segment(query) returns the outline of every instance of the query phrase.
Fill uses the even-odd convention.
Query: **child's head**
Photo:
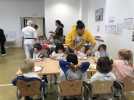
[[[39,27],[36,23],[34,26],[35,30],[38,30]]]
[[[41,51],[42,47],[40,43],[35,43],[37,44],[34,44],[33,48],[34,46],[34,52],[36,52],[36,53],[40,51]]]
[[[107,46],[105,44],[101,44],[100,46],[99,44],[98,51],[106,51],[107,50]]]
[[[67,55],[71,53],[74,53],[74,50],[71,48],[67,47],[65,51],[65,52]]]
[[[90,51],[90,46],[88,45],[86,45],[81,48],[81,52],[86,53],[88,53],[89,49]]]
[[[131,50],[125,49],[121,49],[121,51],[120,49],[118,53],[119,59],[127,61],[129,65],[133,66],[133,54]]]
[[[24,63],[22,67],[21,68],[22,73],[25,73],[32,72],[34,67],[34,62],[33,61],[29,59],[30,60],[24,60]]]
[[[104,73],[104,74],[108,73],[112,71],[112,67],[113,61],[108,58],[110,57],[100,57],[97,62],[97,71],[101,72],[99,73]]]
[[[71,63],[70,68],[71,70],[75,72],[76,71],[79,69],[78,63],[78,59],[76,54],[72,53],[71,53],[69,54],[68,54],[66,58],[67,62],[70,62]]]
[[[63,53],[65,50],[64,46],[61,44],[57,44],[55,50],[56,53]]]
[[[76,54],[72,53],[71,53],[69,54],[68,54],[66,58],[67,62],[69,62],[75,65],[79,64],[78,63],[78,59]]]

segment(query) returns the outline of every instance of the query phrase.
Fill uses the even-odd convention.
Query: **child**
[[[41,59],[45,56],[44,55],[42,51],[42,47],[40,43],[35,43],[37,44],[34,44],[33,50],[34,48],[33,56],[33,60]]]
[[[64,52],[65,50],[63,45],[61,44],[57,44],[55,50],[56,51],[53,51],[50,57],[50,58],[58,60],[63,59],[64,59]]]
[[[84,78],[85,73],[89,67],[90,63],[88,62],[84,62],[79,65],[78,62],[78,60],[77,55],[73,54],[68,54],[66,58],[67,61],[60,60],[59,63],[59,64],[61,68],[64,73],[64,76],[62,76],[63,79],[61,80],[84,80],[85,76]]]
[[[34,69],[34,62],[32,60],[25,60],[23,66],[20,69],[21,70],[22,74],[16,77],[12,82],[14,86],[16,86],[18,80],[32,81],[32,80],[38,80],[42,82],[42,84],[44,84],[44,82],[43,81],[41,81],[40,77],[38,76],[38,74],[34,72],[33,72],[33,69]],[[27,96],[25,97],[25,100],[34,100],[31,97]],[[45,87],[42,88],[45,89]],[[43,85],[42,85],[43,86]],[[21,98],[21,97],[20,98]]]
[[[122,80],[126,77],[129,76],[130,77],[134,77],[134,70],[133,59],[133,55],[131,50],[125,49],[121,49],[120,51],[119,49],[118,55],[118,59],[116,60],[114,60],[113,68],[113,72],[114,72],[118,80]]]
[[[91,56],[91,52],[90,47],[89,45],[86,45],[82,47],[80,51],[77,52],[78,56],[78,58],[88,58],[86,57]]]
[[[64,59],[64,55],[65,57],[64,52],[65,50],[63,45],[61,44],[57,44],[55,48],[55,49],[50,56],[50,58],[57,60]],[[54,81],[54,83],[57,84],[57,75],[55,74],[50,77],[50,78],[51,83],[53,79]]]
[[[99,51],[95,52],[95,57],[99,58],[100,57],[108,57],[107,48],[108,47],[104,44],[100,44],[102,45],[99,45],[98,50]]]
[[[112,60],[111,60],[107,57],[100,57],[97,62],[97,71],[91,78],[91,82],[98,80],[102,80],[101,81],[105,80],[109,80],[113,81],[117,79],[116,78],[114,74],[112,72],[112,64],[113,64]]]
[[[21,66],[20,70],[22,74],[18,76],[22,76],[26,78],[40,78],[38,75],[38,74],[33,71],[34,67],[34,62],[32,60],[28,59],[29,60],[24,60],[24,64]]]
[[[49,45],[50,45],[48,40],[42,36],[40,36],[39,40],[39,44],[40,43],[42,47],[42,51],[45,57],[49,57],[50,53],[50,50]]]

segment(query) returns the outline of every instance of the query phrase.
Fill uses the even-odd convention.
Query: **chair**
[[[127,77],[123,80],[124,88],[123,89],[125,98],[128,100],[134,100],[134,77]]]
[[[61,81],[58,86],[58,100],[61,100],[65,97],[81,97],[81,100],[84,100],[83,93],[83,85],[81,80],[63,80],[65,81]]]
[[[19,81],[18,79],[16,83],[17,89],[17,100],[20,100],[22,96],[23,97],[33,97],[31,98],[37,97],[41,99],[42,100],[44,100],[44,89],[43,89],[41,80],[37,79],[31,80],[19,79]]]
[[[93,97],[99,96],[103,96],[107,97],[108,95],[108,98],[111,97],[113,98],[112,88],[113,86],[113,82],[111,81],[94,81],[96,82],[92,82],[91,85],[91,93],[90,98],[93,99],[95,98]]]

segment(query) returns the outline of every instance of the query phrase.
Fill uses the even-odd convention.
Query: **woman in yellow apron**
[[[77,20],[77,25],[75,26],[73,26],[72,30],[68,33],[65,39],[65,44],[70,48],[80,50],[78,49],[82,49],[80,48],[85,44],[89,44],[93,46],[94,47],[96,43],[95,37],[93,36],[91,32],[88,32],[85,28],[85,26],[83,22],[79,20],[78,22]]]

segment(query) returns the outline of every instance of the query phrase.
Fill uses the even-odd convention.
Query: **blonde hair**
[[[22,73],[26,73],[31,72],[33,71],[34,63],[32,60],[28,59],[29,60],[24,60],[24,63],[21,67],[21,69]]]
[[[131,50],[125,49],[120,49],[118,53],[122,60],[123,60],[127,61],[130,66],[133,66],[133,54]]]

